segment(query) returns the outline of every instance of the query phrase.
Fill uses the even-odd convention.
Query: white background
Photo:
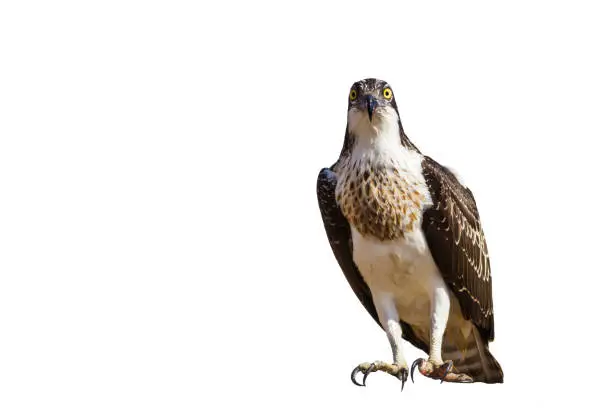
[[[612,135],[612,13],[608,2],[559,1],[367,2],[215,2],[141,1],[67,2],[5,1],[0,10],[0,407],[31,407],[402,406],[536,405],[606,401],[610,366],[610,139]],[[505,385],[442,385],[420,376],[401,393],[399,381],[384,374],[372,374],[365,389],[352,386],[348,374],[358,362],[392,358],[386,337],[360,305],[338,267],[327,242],[316,201],[315,186],[318,170],[335,162],[344,136],[348,92],[353,81],[376,76],[392,84],[407,134],[423,152],[459,171],[477,198],[492,257],[497,339],[490,346],[505,370]],[[407,345],[409,360],[424,354]]]

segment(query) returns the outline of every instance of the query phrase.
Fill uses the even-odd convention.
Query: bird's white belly
[[[352,227],[353,247],[353,258],[364,279],[370,288],[374,299],[378,297],[391,297],[396,307],[400,318],[406,322],[424,328],[429,327],[430,317],[430,301],[434,284],[440,281],[441,277],[427,246],[425,238],[421,230],[417,229],[407,233],[404,238],[392,241],[381,241],[375,238],[364,237]]]

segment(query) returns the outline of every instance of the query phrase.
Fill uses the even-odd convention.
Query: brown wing
[[[424,213],[422,226],[432,255],[446,283],[458,299],[465,318],[472,321],[478,328],[485,341],[494,340],[494,326],[491,273],[488,251],[475,200],[470,190],[462,186],[453,173],[425,155],[422,165],[423,172],[433,200],[433,206]]]
[[[343,215],[335,199],[335,192],[337,181],[336,175],[331,169],[325,168],[320,171],[317,181],[317,193],[319,206],[324,225],[330,245],[337,261],[352,289],[362,304],[375,321],[380,325],[370,290],[359,271],[353,260],[352,251],[351,232],[349,224]],[[428,345],[416,337],[412,327],[401,320],[400,324],[402,328],[403,338],[424,351],[428,354]]]

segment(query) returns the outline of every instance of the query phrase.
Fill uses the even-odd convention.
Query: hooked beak
[[[372,115],[374,111],[378,104],[376,99],[371,95],[367,95],[366,98],[366,102],[369,120],[372,121]]]

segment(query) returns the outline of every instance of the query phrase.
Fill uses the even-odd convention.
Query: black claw
[[[375,365],[373,362],[368,368],[364,374],[363,381],[363,386],[367,385],[366,384],[366,380],[368,376],[372,371],[373,373],[374,367],[375,369]]]
[[[415,368],[424,360],[421,358],[419,358],[414,361],[411,367],[410,374],[411,379],[414,384],[414,372]]]
[[[403,391],[404,387],[405,384],[408,378],[408,373],[407,369],[403,368],[400,372],[401,387],[401,391]]]
[[[360,384],[356,381],[355,377],[357,373],[361,371],[359,366],[358,366],[352,371],[351,376],[351,380],[355,385],[360,386],[365,386],[365,384]]]
[[[441,384],[443,383],[446,377],[449,373],[451,370],[453,366],[453,362],[451,361],[449,361],[448,366],[441,380]]]

